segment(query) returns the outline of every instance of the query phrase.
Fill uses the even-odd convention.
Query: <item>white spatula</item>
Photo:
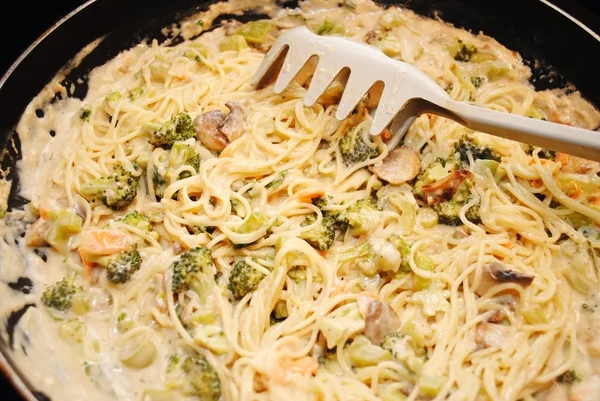
[[[268,77],[279,72],[274,89],[275,93],[281,93],[313,55],[318,57],[317,65],[304,100],[307,106],[314,104],[342,69],[349,68],[350,73],[335,116],[341,120],[348,116],[367,92],[378,82],[383,83],[384,87],[370,130],[371,135],[378,135],[392,122],[390,129],[394,137],[388,145],[394,148],[415,118],[423,113],[430,113],[449,118],[470,129],[562,152],[600,162],[600,133],[492,110],[452,100],[438,84],[414,66],[389,58],[377,48],[340,37],[326,37],[315,35],[304,26],[287,31],[280,36],[265,57],[254,78],[254,85],[260,87]]]

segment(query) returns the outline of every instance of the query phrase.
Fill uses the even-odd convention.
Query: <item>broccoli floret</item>
[[[129,172],[119,165],[111,175],[86,182],[81,187],[81,192],[85,195],[93,195],[107,206],[114,210],[118,210],[128,206],[136,197],[139,184],[136,178]]]
[[[485,77],[479,76],[473,76],[472,78],[471,76],[471,81],[472,85],[476,88],[479,88],[485,81]]]
[[[79,112],[79,116],[81,120],[88,121],[90,120],[91,112],[91,110],[86,108],[87,109],[83,109]]]
[[[446,177],[450,174],[460,169],[461,165],[461,161],[453,157],[444,159],[442,158],[438,158],[425,169],[419,173],[414,182],[413,192],[418,198],[423,199],[421,193],[423,187],[438,181]]]
[[[330,214],[324,214],[321,223],[318,227],[303,233],[302,233],[300,237],[308,242],[313,247],[320,250],[328,250],[332,245],[335,239],[336,217]],[[302,226],[307,226],[314,223],[317,219],[316,214],[311,214],[305,218],[301,225]]]
[[[325,206],[326,207],[331,199],[331,196],[320,196],[311,199],[311,203],[315,206],[322,210]]]
[[[464,202],[453,200],[446,202],[442,202],[435,205],[433,207],[437,214],[439,223],[450,226],[458,226],[462,225],[462,221],[459,216],[460,209],[471,200]],[[480,204],[478,203],[469,208],[466,212],[466,219],[475,224],[481,223],[480,210]]]
[[[167,173],[167,177],[172,176],[172,170],[178,169],[181,165],[188,165],[194,168],[195,172],[199,172],[201,159],[199,154],[195,153],[195,139],[190,139],[184,142],[177,142],[173,144],[169,154],[169,171]],[[188,171],[184,171],[175,179],[182,179],[190,177],[191,173]]]
[[[191,117],[183,111],[172,116],[170,120],[166,122],[156,131],[151,136],[149,141],[154,147],[171,148],[176,141],[184,141],[191,138],[195,138],[196,134],[193,128],[193,123]]]
[[[173,273],[172,280],[172,288],[174,292],[181,292],[190,288],[197,289],[206,289],[202,281],[208,277],[200,277],[201,274],[208,276],[214,265],[212,259],[212,253],[210,249],[202,247],[198,247],[182,254],[179,259],[172,264]]]
[[[411,251],[412,243],[403,239],[398,234],[393,234],[388,238],[388,242],[395,246],[400,253],[402,260],[399,271],[403,273],[407,273],[411,272],[411,268],[408,259]]]
[[[42,295],[42,303],[46,306],[60,311],[64,311],[70,308],[72,304],[72,296],[83,289],[74,285],[73,280],[65,277],[60,281],[46,289]]]
[[[449,200],[438,200],[434,203],[430,205],[438,215],[438,222],[442,224],[453,226],[463,225],[459,215],[460,209],[472,199],[469,196],[469,189],[472,185],[471,179],[463,177],[465,181],[461,181],[460,187],[451,189],[450,184],[444,193],[447,197],[452,196]],[[413,189],[413,193],[419,198],[423,200],[426,198],[423,194],[423,188],[426,186],[442,180],[458,170],[461,162],[453,158],[447,159],[438,159],[417,176]],[[481,205],[477,204],[469,208],[466,214],[467,219],[475,224],[481,223],[479,210]]]
[[[120,253],[113,259],[111,259],[106,268],[107,274],[107,279],[114,284],[121,284],[127,282],[136,271],[140,269],[142,260],[140,255],[137,249],[134,247],[131,249]]]
[[[235,299],[238,300],[242,298],[249,293],[255,290],[265,275],[244,261],[240,261],[234,265],[229,278],[228,288],[232,293]]]
[[[338,211],[324,210],[325,207],[328,206],[332,198],[331,196],[322,196],[311,199],[312,204],[319,208],[324,216],[329,216],[334,219],[335,223],[335,228],[342,230],[346,230],[348,226],[348,222],[344,214]]]
[[[386,335],[380,345],[385,350],[389,351],[396,360],[402,363],[412,371],[415,373],[419,373],[427,356],[427,351],[423,346],[419,346],[411,336],[399,332],[395,332]]]
[[[361,124],[350,128],[339,141],[339,147],[342,158],[344,162],[347,166],[363,162],[369,159],[376,158],[379,154],[378,149],[368,144],[365,140],[365,138],[368,134],[367,125]]]
[[[580,373],[574,370],[569,370],[564,373],[559,376],[558,375],[557,381],[561,383],[571,384],[578,381],[582,381],[584,376]]]
[[[474,160],[480,159],[489,160],[493,160],[499,162],[501,161],[501,156],[490,147],[476,144],[472,138],[468,136],[463,136],[455,146],[455,152],[458,152],[460,155],[460,159],[464,162],[469,162],[468,154],[471,153]]]
[[[195,395],[204,401],[217,401],[221,396],[220,382],[217,373],[203,355],[200,355],[186,358],[182,365],[182,369],[185,374],[184,379],[184,393],[187,395]]]
[[[402,249],[398,248],[399,243],[391,237],[388,239],[374,237],[340,254],[340,262],[350,262],[361,270],[365,274],[371,276],[381,272],[395,273],[404,268],[403,263]],[[411,252],[409,247],[406,256]],[[411,268],[408,264],[408,272]]]
[[[351,229],[353,235],[360,235],[366,233],[376,225],[379,220],[381,208],[371,199],[361,199],[349,206],[343,214],[337,219],[342,222],[347,222]]]
[[[118,220],[118,221],[129,225],[146,232],[150,231],[152,229],[152,225],[148,217],[140,213],[137,210],[130,213],[123,218]]]
[[[548,149],[542,148],[541,148],[537,155],[540,158],[546,159],[554,161],[556,158],[556,152]],[[531,155],[533,154],[533,152],[536,148],[535,146],[531,145],[527,145],[526,144],[525,149],[526,154]]]
[[[458,46],[453,56],[456,61],[466,62],[470,61],[471,57],[478,52],[477,46],[467,44],[462,41],[459,38],[458,42]]]

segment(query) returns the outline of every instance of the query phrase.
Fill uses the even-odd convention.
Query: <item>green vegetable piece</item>
[[[81,343],[87,332],[87,326],[83,320],[78,318],[76,319],[71,319],[61,323],[59,327],[58,332],[59,336],[64,340],[71,343]]]
[[[172,170],[178,169],[181,165],[187,165],[194,168],[195,173],[199,172],[201,159],[200,160],[200,155],[195,152],[195,139],[188,139],[187,141],[174,143],[169,154],[169,169]],[[190,177],[191,173],[188,171],[184,171],[175,179],[184,179]],[[170,177],[172,177],[172,172],[170,171],[166,174]]]
[[[90,119],[91,114],[91,110],[86,108],[80,110],[79,115],[80,119],[84,121],[89,121]]]
[[[275,21],[271,20],[259,20],[257,21],[253,21],[246,24],[240,28],[235,32],[235,35],[239,35],[243,37],[246,42],[253,44],[260,45],[264,43],[268,35],[275,29],[276,25]]]
[[[374,366],[382,362],[392,360],[392,355],[386,350],[376,345],[373,345],[366,336],[361,335],[355,338],[348,348],[348,354],[354,365],[358,367]]]
[[[585,296],[589,296],[597,292],[599,281],[598,275],[593,258],[586,250],[582,252],[578,252],[571,262],[569,267],[563,274],[568,282],[575,291]]]
[[[53,285],[48,287],[44,292],[41,299],[43,304],[48,307],[61,311],[66,311],[71,307],[73,295],[83,290],[81,287],[78,287],[73,284],[73,279],[65,277],[60,281]]]
[[[479,88],[482,84],[484,84],[486,80],[485,77],[479,76],[475,76],[471,77],[471,82],[475,88]]]
[[[540,120],[546,120],[546,117],[544,113],[539,109],[533,106],[531,106],[526,115],[528,117]]]
[[[420,388],[420,393],[425,396],[433,398],[436,397],[444,385],[447,380],[442,376],[434,374],[424,374],[420,376],[419,384]]]
[[[114,284],[122,284],[128,282],[133,274],[140,269],[141,265],[142,259],[137,249],[135,247],[131,249],[120,253],[113,259],[111,259],[106,268],[107,274],[107,279]]]
[[[264,214],[257,212],[253,212],[244,223],[232,231],[241,234],[246,234],[251,233],[257,231],[265,226],[268,222],[267,218]]]
[[[466,62],[470,61],[472,56],[478,52],[478,50],[476,46],[464,43],[462,40],[458,39],[458,43],[455,49],[454,55],[453,56],[456,61]]]
[[[77,291],[71,298],[71,310],[76,314],[80,316],[84,315],[91,310],[92,298],[89,294],[84,293]]]
[[[402,261],[400,269],[401,272],[407,273],[411,272],[410,263],[409,265],[408,259],[410,255],[412,243],[405,240],[398,235],[394,234],[387,240],[396,247],[400,253],[402,258]]]
[[[286,303],[282,301],[278,301],[280,302],[277,302],[273,311],[273,313],[276,319],[281,320],[282,320],[288,317],[288,312]]]
[[[193,128],[193,122],[190,116],[184,112],[176,113],[156,131],[151,136],[149,142],[154,146],[168,149],[171,148],[176,141],[184,141],[191,138],[195,138],[196,134]]]
[[[434,271],[434,265],[432,259],[426,254],[422,252],[417,252],[415,259],[415,263],[419,269],[430,271]],[[413,279],[413,284],[415,289],[419,290],[423,290],[429,288],[431,283],[431,279],[426,278],[422,277],[417,274],[414,274]]]
[[[279,171],[277,178],[265,185],[265,188],[276,188],[280,186],[284,181],[286,176],[287,176],[288,170],[284,170],[280,172]]]
[[[352,235],[361,235],[366,233],[376,226],[379,221],[382,209],[371,199],[362,199],[355,202],[355,203],[348,207],[344,215],[347,222],[351,228]]]
[[[73,236],[81,231],[83,222],[81,217],[75,214],[62,210],[61,209],[56,219],[52,224],[47,234],[46,239],[49,244],[63,254],[68,254],[70,251],[70,241]]]
[[[154,171],[153,177],[152,178],[155,196],[160,201],[164,196],[164,194],[169,184],[166,179],[159,174],[158,171]]]
[[[400,332],[395,332],[385,336],[380,347],[390,352],[394,359],[403,364],[414,373],[419,374],[427,356],[427,352],[425,348],[417,343],[411,336]]]
[[[232,292],[234,299],[239,300],[251,292],[252,292],[258,288],[259,283],[264,279],[265,275],[244,261],[240,261],[235,264],[230,274],[228,286],[228,289]]]
[[[312,28],[313,32],[314,32],[318,35],[343,34],[344,30],[343,26],[335,24],[329,19],[325,19],[321,25]]]
[[[105,205],[114,210],[119,210],[129,205],[136,197],[139,184],[135,177],[121,166],[117,166],[111,175],[86,182],[82,185],[80,190],[83,195],[94,195],[96,199],[101,200]]]
[[[375,47],[379,48],[383,53],[389,57],[396,57],[401,55],[401,47],[399,42],[393,40],[387,39],[382,39],[371,42]]]
[[[128,318],[126,313],[122,311],[117,318],[117,329],[120,333],[124,333],[130,330],[135,327],[135,323],[133,319]]]
[[[118,221],[136,228],[144,232],[148,232],[152,229],[152,225],[149,218],[135,210],[124,217],[124,218],[117,220]]]
[[[577,212],[574,212],[566,216],[566,220],[576,229],[578,230],[582,228],[583,227],[589,226],[593,224],[593,221],[588,217]]]
[[[454,200],[449,201],[436,204],[433,208],[438,214],[439,223],[450,226],[459,226],[463,224],[459,216],[460,210],[468,201],[462,202]],[[481,223],[480,210],[480,204],[475,204],[466,211],[466,219],[475,224]]]
[[[194,395],[198,397],[203,401],[217,401],[220,397],[221,393],[219,377],[214,369],[202,354],[191,357],[187,357],[183,363],[182,368],[185,374],[184,379],[184,386],[183,391],[184,395]]]
[[[141,86],[130,90],[129,95],[129,99],[132,101],[134,101],[141,97],[144,93],[145,92],[145,88]]]
[[[567,371],[559,376],[558,376],[557,380],[559,383],[572,384],[576,382],[582,381],[584,377],[582,374],[572,369]]]
[[[367,143],[365,139],[368,134],[368,124],[363,123],[350,128],[339,141],[339,147],[341,155],[345,165],[348,166],[359,163],[378,157],[379,153],[378,149]]]
[[[431,228],[435,227],[438,223],[438,215],[433,209],[429,208],[425,208],[420,210],[419,215],[421,222],[424,228]]]
[[[155,358],[158,352],[157,347],[146,332],[139,332],[128,338],[121,349],[119,359],[125,365],[137,369],[143,369],[151,365]]]
[[[326,214],[322,216],[321,224],[317,227],[312,229],[301,234],[300,237],[308,242],[313,247],[320,250],[327,250],[334,244],[335,236],[336,218],[332,215]],[[307,216],[300,226],[307,226],[313,224],[317,219],[317,214],[312,214]]]
[[[500,182],[506,175],[506,170],[500,167],[500,163],[494,160],[485,160],[479,159],[475,161],[473,168],[474,173],[482,176],[486,176],[488,170],[490,171],[496,182]]]
[[[497,162],[501,161],[501,156],[490,147],[482,145],[477,144],[472,137],[467,136],[463,136],[458,142],[455,146],[455,152],[460,153],[460,159],[464,162],[468,162],[469,160],[468,154],[470,153],[474,160],[481,159],[489,160],[493,160]]]
[[[227,37],[223,38],[220,43],[220,48],[221,52],[230,51],[235,51],[239,52],[248,47],[246,40],[243,36],[239,35],[234,35]]]
[[[110,102],[117,101],[121,99],[122,97],[121,93],[117,91],[109,93],[105,98],[105,101]]]
[[[172,283],[173,292],[181,292],[193,287],[194,291],[199,291],[200,296],[206,295],[214,283],[214,279],[212,276],[212,270],[214,267],[211,250],[203,247],[198,247],[182,254],[178,260],[174,262],[171,266],[173,270]]]

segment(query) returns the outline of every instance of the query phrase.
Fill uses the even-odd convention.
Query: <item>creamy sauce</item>
[[[39,301],[43,289],[63,278],[66,265],[79,265],[78,255],[72,253],[66,257],[48,247],[37,252],[26,246],[20,235],[24,230],[24,222],[31,223],[37,217],[22,211],[14,211],[0,221],[2,263],[0,267],[0,281],[5,284],[0,290],[0,316],[6,316],[27,304],[37,304],[24,313],[13,334],[14,350],[10,355],[36,389],[56,399],[89,400],[139,400],[147,389],[162,389],[166,379],[164,364],[170,357],[170,347],[183,342],[176,330],[160,325],[152,315],[136,315],[163,346],[158,348],[157,362],[144,369],[132,369],[120,361],[124,336],[119,333],[116,321],[104,318],[117,312],[111,297],[126,296],[94,288],[91,312],[85,315],[88,331],[82,342],[69,343],[57,335],[57,321]],[[44,199],[51,198],[63,208],[72,207],[74,201],[65,194],[63,185],[55,184],[65,178],[56,176],[59,166],[77,151],[76,135],[81,135],[75,127],[81,123],[80,110],[94,101],[116,91],[127,93],[138,79],[134,74],[152,61],[161,50],[157,43],[136,46],[90,73],[88,96],[83,100],[68,98],[48,105],[49,87],[56,89],[56,82],[48,87],[28,106],[17,128],[24,156],[17,166],[22,189],[20,194],[38,208]],[[391,32],[386,39],[396,47],[392,50],[427,73],[459,100],[469,101],[469,81],[463,88],[448,86],[451,78],[440,60],[432,56],[446,48],[449,38],[458,37],[475,44],[483,51],[490,50],[509,71],[498,83],[509,85],[514,81],[526,81],[530,73],[522,63],[519,55],[498,45],[494,39],[481,35],[476,37],[433,20],[423,20],[418,33],[422,40],[418,42],[404,39],[414,34],[409,24]],[[537,401],[596,401],[600,399],[600,302],[598,295],[585,298],[569,290],[570,305],[576,315],[579,361],[574,368],[586,374],[584,380],[571,386],[558,384],[535,395]],[[595,129],[600,122],[600,115],[576,93],[568,96],[558,92],[530,93],[531,98],[521,100],[536,107],[553,121]],[[345,25],[347,35],[363,39],[381,18],[379,7],[358,1],[354,10],[343,7],[328,8],[331,3],[315,1],[302,4],[303,17],[310,16],[310,24],[323,25],[327,19],[342,25],[356,13],[362,16],[354,26]],[[210,10],[182,24],[180,33],[186,38],[194,37],[207,28],[218,15],[255,7],[249,1],[213,4]],[[436,307],[426,309],[427,299],[422,300],[424,312],[417,317],[425,322],[439,312],[448,310],[447,294],[433,290],[422,297],[436,297]],[[174,259],[174,252],[165,246],[166,252],[153,252],[144,260],[147,265],[168,267]],[[267,3],[260,10],[280,19],[281,24],[296,25],[298,12],[284,12]],[[200,40],[211,52],[218,53],[219,40],[225,35],[221,29],[203,35]],[[27,295],[12,289],[7,284],[17,282],[20,276],[33,280],[33,290]],[[494,88],[484,83],[476,100],[481,104],[493,103]],[[150,299],[155,288],[166,285],[162,278],[148,276],[144,288]],[[297,390],[299,399],[312,399],[301,392],[300,386],[292,389],[273,385],[271,396],[279,392],[289,397]],[[441,240],[462,232],[442,226],[432,232],[432,238]],[[461,78],[476,74],[476,65],[456,66],[455,74]],[[555,259],[553,270],[559,273],[568,268],[574,256]],[[497,104],[489,107],[525,115],[518,104]],[[406,145],[421,148],[423,137],[407,137]],[[568,240],[563,253],[574,255],[578,249],[574,241]],[[133,296],[125,310],[130,317],[137,313]],[[354,178],[360,185],[346,182],[346,189],[361,188],[360,172]],[[5,184],[0,186],[0,205],[8,197]],[[289,199],[283,195],[279,202],[272,202],[272,211]],[[533,171],[516,171],[516,177],[527,178]],[[377,288],[363,275],[366,291]],[[137,198],[137,205],[148,207],[148,199]],[[421,159],[424,166],[434,158],[432,154]],[[133,141],[141,148],[148,147],[147,141]],[[35,110],[42,107],[44,118],[35,116]],[[234,393],[226,393],[223,398],[236,399]],[[252,105],[242,99],[240,103],[249,109]],[[505,143],[487,139],[501,148]],[[130,127],[133,131],[140,121],[134,121]],[[418,18],[407,12],[407,20]],[[462,299],[460,307],[464,311],[466,301]],[[552,361],[557,368],[563,360]],[[3,326],[2,337],[9,338]],[[39,256],[40,252],[47,258],[46,262]]]

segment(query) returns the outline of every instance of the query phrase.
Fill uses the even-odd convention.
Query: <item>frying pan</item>
[[[63,83],[69,89],[69,96],[83,98],[87,90],[85,79],[90,70],[106,62],[121,52],[144,40],[153,39],[163,41],[167,38],[160,30],[208,7],[213,1],[191,0],[91,0],[63,18],[26,50],[0,81],[0,166],[14,182],[9,201],[9,210],[21,207],[28,201],[19,196],[19,183],[14,167],[20,156],[20,144],[14,128],[26,106],[56,74],[87,44],[98,38],[103,38],[98,46],[67,74]],[[596,106],[600,105],[600,80],[597,75],[600,62],[600,37],[561,9],[542,0],[514,0],[492,1],[470,0],[382,0],[383,5],[395,4],[408,7],[420,14],[431,17],[438,17],[457,26],[476,32],[482,31],[511,49],[518,51],[533,70],[532,82],[538,90],[561,87],[575,87]],[[11,298],[24,299],[18,307],[0,316],[0,366],[25,398],[29,400],[50,400],[49,396],[37,390],[36,384],[28,379],[28,374],[11,361],[15,350],[27,351],[27,343],[15,341],[14,331],[20,320],[34,304],[25,299],[27,295],[38,292],[31,279],[24,275],[14,282],[0,284],[0,291],[9,291]],[[265,17],[249,11],[241,15],[223,15],[213,25],[218,26],[222,21],[233,18],[244,22]],[[287,7],[297,7],[297,1],[291,0],[281,4]],[[172,38],[172,43],[178,43],[179,38]],[[0,270],[4,267],[0,256]]]

